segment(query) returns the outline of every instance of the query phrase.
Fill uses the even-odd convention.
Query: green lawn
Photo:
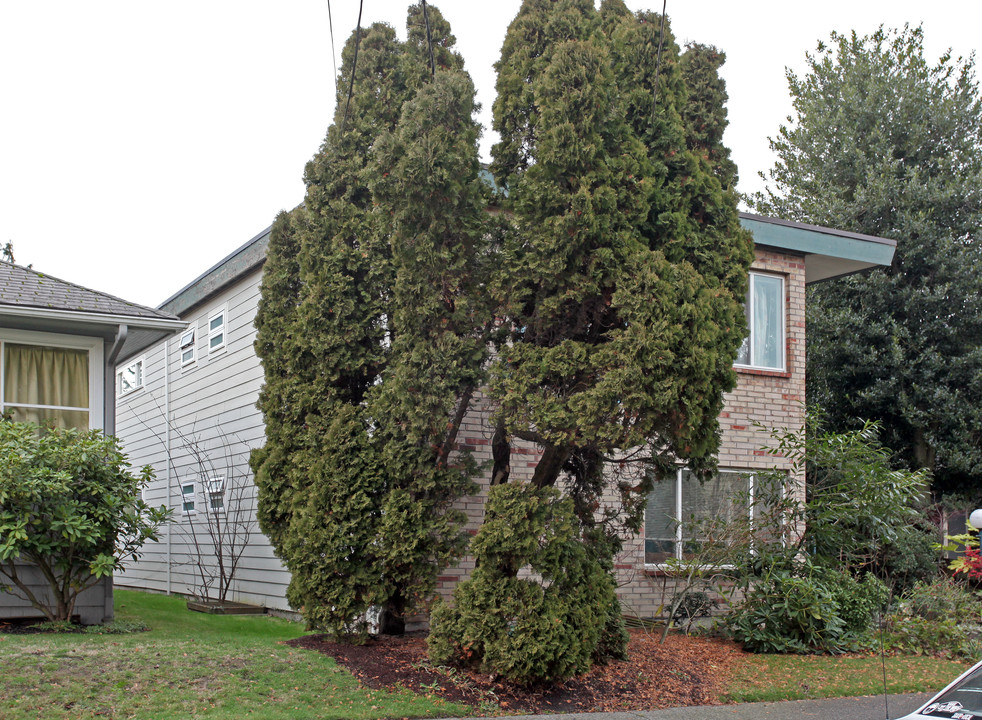
[[[186,718],[289,720],[430,717],[478,714],[478,710],[403,691],[393,692],[367,690],[331,659],[315,652],[293,649],[280,642],[302,635],[302,625],[270,617],[217,616],[188,612],[180,598],[116,590],[116,615],[118,621],[150,625],[151,631],[107,635],[71,634],[0,635],[0,716],[6,720],[74,718],[151,718],[155,720],[182,720]],[[879,657],[846,657],[755,655],[746,657],[734,670],[725,701],[744,702],[876,694],[882,692],[882,673]],[[960,673],[965,664],[925,657],[887,658],[888,692],[936,691]]]
[[[726,700],[736,702],[748,702],[873,695],[883,693],[883,669],[879,656],[810,656],[788,655],[752,655],[737,667],[731,677]],[[888,693],[935,692],[945,686],[971,664],[930,657],[886,657],[886,678]]]
[[[116,590],[116,620],[144,623],[152,628],[149,632],[103,635],[68,634],[0,635],[0,716],[6,720],[72,718],[152,718],[156,720],[182,720],[188,718],[291,720],[322,718],[378,718],[468,715],[472,709],[411,693],[368,690],[326,656],[280,644],[302,634],[302,625],[270,617],[206,615],[187,611],[181,598]]]

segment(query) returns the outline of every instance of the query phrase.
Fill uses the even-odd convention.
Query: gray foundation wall
[[[113,582],[111,576],[103,579],[94,586],[82,592],[77,599],[74,612],[82,624],[89,625],[101,624],[113,620]],[[0,575],[0,621],[28,618],[44,619],[43,613],[36,609],[23,597],[18,589],[4,582],[5,578]],[[17,574],[31,589],[34,595],[46,603],[52,598],[47,581],[36,567],[26,564],[17,564]]]

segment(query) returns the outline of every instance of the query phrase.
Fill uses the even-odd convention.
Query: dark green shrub
[[[758,582],[745,598],[744,602],[727,617],[725,622],[732,636],[749,651],[761,653],[808,653],[838,650],[846,629],[833,589],[818,577],[799,577],[783,571],[777,571]]]
[[[886,608],[889,592],[885,584],[871,573],[867,573],[861,580],[847,574],[829,571],[826,577],[826,583],[833,589],[833,596],[839,607],[838,612],[844,623],[845,631],[854,635],[857,639],[861,639],[876,627],[877,620]]]
[[[613,578],[588,553],[578,535],[578,525],[571,502],[554,489],[507,483],[490,489],[485,522],[472,543],[477,565],[470,578],[456,586],[453,607],[439,602],[431,615],[430,656],[435,663],[446,665],[468,665],[522,684],[562,680],[588,669],[599,650],[609,656],[623,653],[622,637],[611,620],[616,599]]]

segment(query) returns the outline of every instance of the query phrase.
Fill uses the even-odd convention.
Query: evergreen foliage
[[[603,461],[619,449],[641,446],[658,448],[646,461],[666,465],[681,457],[708,468],[718,444],[717,419],[724,391],[734,386],[733,358],[745,331],[742,306],[753,243],[739,225],[734,194],[723,190],[710,162],[689,149],[682,112],[689,94],[679,67],[679,53],[668,27],[660,69],[656,58],[660,17],[650,13],[631,14],[619,0],[608,0],[598,13],[590,2],[525,2],[509,29],[499,62],[494,124],[502,139],[494,148],[492,170],[509,188],[504,203],[514,220],[504,240],[502,270],[495,279],[496,297],[513,333],[492,371],[490,393],[498,405],[498,423],[506,435],[535,442],[545,450],[531,482],[541,487],[555,484],[561,476],[571,478],[585,526],[594,518],[603,483]],[[638,526],[644,487],[624,494],[629,528]],[[707,140],[716,156],[725,153]],[[657,73],[657,104],[652,107]]]
[[[689,74],[699,110],[688,113],[715,126],[686,128],[687,81],[669,28],[660,67],[657,58],[658,15],[630,13],[620,0],[608,0],[598,12],[590,0],[527,0],[509,30],[500,59],[494,124],[501,134],[493,163],[503,213],[487,213],[488,191],[478,180],[474,95],[445,20],[429,5],[433,66],[418,5],[411,8],[407,42],[381,24],[362,32],[356,70],[353,37],[345,48],[338,87],[356,75],[346,120],[343,97],[322,149],[307,167],[305,203],[277,220],[271,236],[256,327],[267,382],[259,403],[266,419],[267,445],[251,458],[260,490],[260,523],[293,575],[288,596],[310,625],[345,634],[373,604],[398,617],[428,601],[438,571],[464,549],[463,518],[451,504],[469,491],[478,468],[458,447],[457,433],[474,400],[484,392],[494,409],[492,492],[487,521],[473,544],[480,566],[458,592],[457,609],[434,612],[432,626],[440,657],[455,657],[523,681],[567,677],[601,658],[621,654],[626,643],[611,573],[622,529],[639,527],[651,464],[664,467],[684,458],[699,470],[713,467],[723,393],[734,385],[732,365],[746,329],[742,307],[753,243],[740,228],[721,141],[724,96],[713,56]],[[535,442],[543,452],[529,485],[508,483],[514,442]],[[639,447],[620,474],[611,458]],[[604,501],[613,484],[621,501]]]
[[[287,599],[304,614],[307,624],[339,634],[364,628],[363,615],[370,606],[382,606],[396,621],[432,594],[437,570],[463,550],[462,515],[449,509],[453,500],[470,490],[474,463],[449,457],[460,421],[481,376],[487,345],[487,313],[478,294],[484,238],[484,201],[478,175],[473,88],[453,47],[449,26],[434,7],[427,7],[437,75],[431,72],[420,5],[409,8],[409,40],[400,43],[391,27],[377,23],[361,33],[356,69],[354,35],[345,46],[338,87],[347,87],[353,71],[356,77],[350,107],[339,97],[334,122],[318,155],[307,165],[305,204],[277,219],[271,235],[257,324],[257,351],[263,362],[266,382],[259,402],[266,422],[267,444],[251,457],[259,493],[259,523],[292,573]]]
[[[520,482],[492,487],[487,500],[485,521],[471,545],[477,565],[470,578],[460,583],[454,591],[454,605],[438,604],[432,615],[432,630],[428,641],[431,658],[439,664],[467,664],[522,684],[550,681],[561,681],[590,667],[603,634],[615,588],[612,577],[590,557],[579,536],[579,525],[570,500],[562,497],[556,488],[538,488]],[[517,577],[519,569],[528,571],[529,577]]]
[[[796,117],[770,142],[779,159],[768,175],[773,185],[752,200],[756,210],[790,220],[820,224],[898,240],[891,268],[811,289],[808,297],[807,378],[809,398],[824,408],[834,429],[856,427],[858,417],[879,419],[884,443],[898,452],[904,466],[931,470],[936,493],[982,488],[982,296],[979,292],[980,246],[977,233],[982,221],[982,109],[972,60],[955,60],[947,53],[933,66],[924,57],[921,28],[894,31],[880,29],[868,36],[836,34],[809,57],[805,76],[787,75]]]

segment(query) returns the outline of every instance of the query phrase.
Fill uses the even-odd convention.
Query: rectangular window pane
[[[659,564],[675,554],[676,522],[676,482],[675,475],[654,482],[654,487],[648,497],[645,514],[645,564]]]
[[[182,364],[188,364],[194,360],[194,353],[193,349],[189,349],[184,351],[181,356]]]
[[[724,471],[719,473],[711,479],[701,482],[690,472],[684,471],[681,485],[683,516],[683,531],[688,531],[690,536],[683,538],[683,555],[687,556],[699,549],[701,543],[707,539],[707,533],[711,526],[731,526],[735,523],[742,522],[747,513],[746,503],[749,484],[749,477],[742,473]]]
[[[209,338],[209,348],[213,349],[220,346],[224,343],[224,333],[220,333]]]
[[[783,282],[781,278],[756,274],[753,278],[752,328],[751,335],[753,364],[760,367],[783,369],[782,357],[783,351]]]
[[[210,319],[209,332],[211,332],[219,328],[223,325],[224,321],[224,314],[220,314]]]
[[[6,343],[4,347],[4,402],[11,403],[67,407],[87,409],[89,405],[89,360],[87,351],[71,349]]]

